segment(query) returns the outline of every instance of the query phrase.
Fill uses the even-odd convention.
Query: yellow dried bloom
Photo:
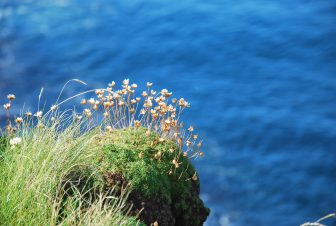
[[[191,125],[188,129],[189,133],[190,132],[194,131],[193,125],[192,127]]]

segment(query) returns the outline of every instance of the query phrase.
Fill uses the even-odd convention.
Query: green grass
[[[39,129],[35,127],[28,126],[18,132],[22,138],[22,143],[13,148],[8,145],[8,139],[3,137],[0,140],[0,151],[1,155],[0,168],[0,225],[135,225],[136,221],[134,217],[125,216],[124,212],[126,196],[122,197],[108,205],[103,205],[104,196],[97,199],[83,212],[82,195],[79,191],[64,203],[58,191],[66,175],[76,167],[92,166],[98,156],[95,149],[90,148],[95,136],[100,133],[99,128],[91,131],[81,131],[81,124],[77,123],[72,123],[65,129],[55,124]],[[91,168],[92,175],[99,174],[98,169]],[[62,210],[63,217],[58,216]]]

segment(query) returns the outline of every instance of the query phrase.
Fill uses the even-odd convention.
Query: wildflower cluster
[[[147,129],[146,134],[149,136],[153,130],[162,136],[158,142],[162,142],[167,139],[172,139],[176,141],[182,151],[184,150],[183,156],[195,157],[204,155],[201,150],[202,142],[198,140],[198,135],[194,133],[194,129],[191,125],[186,131],[183,128],[183,124],[180,120],[181,115],[184,110],[191,106],[184,98],[177,99],[172,97],[172,93],[165,89],[158,92],[152,89],[153,83],[147,82],[147,89],[140,92],[140,95],[137,95],[137,84],[131,84],[129,79],[124,79],[120,88],[118,90],[114,81],[108,84],[108,88],[95,90],[96,97],[92,97],[88,99],[82,99],[80,103],[84,107],[82,115],[77,115],[77,117],[85,117],[89,119],[95,114],[102,113],[104,127],[107,132],[111,132],[116,129],[132,127],[136,129],[141,127]],[[173,163],[178,166],[178,159]]]
[[[138,84],[130,83],[129,79],[124,79],[120,88],[116,88],[116,84],[113,80],[105,89],[96,89],[75,95],[76,97],[89,92],[94,92],[95,96],[87,99],[83,99],[79,102],[83,107],[82,114],[74,113],[74,120],[81,123],[85,122],[89,125],[94,124],[94,119],[98,119],[98,122],[102,122],[103,127],[106,132],[112,132],[117,129],[132,128],[137,129],[142,128],[146,128],[146,135],[150,136],[153,131],[160,135],[158,142],[163,142],[166,140],[175,140],[181,150],[180,154],[190,158],[199,157],[203,157],[203,152],[201,151],[202,143],[199,139],[192,126],[185,130],[183,124],[180,120],[182,112],[191,106],[184,98],[177,99],[172,97],[172,93],[165,89],[158,92],[152,89],[153,83],[147,82],[145,90],[138,92]],[[8,119],[7,130],[9,134],[13,134],[23,126],[28,124],[24,124],[25,121],[34,122],[36,127],[42,129],[46,120],[41,120],[45,117],[50,119],[51,123],[55,123],[59,106],[74,97],[68,98],[63,102],[53,104],[48,111],[44,114],[41,109],[34,113],[29,111],[25,113],[25,117],[22,116],[15,118],[15,126],[11,123],[9,115],[15,95],[11,94],[7,96],[9,102],[2,105],[6,111]],[[172,163],[177,169],[179,166],[178,155]],[[33,126],[30,122],[29,126]]]

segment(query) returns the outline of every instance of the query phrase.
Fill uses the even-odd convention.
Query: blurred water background
[[[314,1],[304,0],[220,0],[204,1],[190,0],[180,1],[164,0],[156,1],[106,0],[94,1],[72,0],[0,0],[0,89],[1,103],[5,102],[5,95],[12,92],[17,95],[16,105],[19,110],[24,103],[27,108],[36,109],[38,95],[42,86],[45,90],[43,101],[48,104],[55,100],[63,84],[71,78],[78,78],[88,83],[89,87],[73,84],[66,90],[64,97],[92,87],[103,87],[112,80],[121,82],[125,77],[143,86],[147,80],[154,82],[156,89],[168,88],[178,97],[184,97],[191,102],[192,107],[185,116],[186,124],[193,124],[205,140],[205,159],[196,163],[201,177],[203,198],[212,211],[206,225],[224,226],[269,225],[288,226],[314,220],[336,210],[336,57],[336,2],[331,0]]]

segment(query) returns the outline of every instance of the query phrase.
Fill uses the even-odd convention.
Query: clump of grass
[[[134,225],[143,223],[128,214],[130,207],[126,205],[127,195],[132,190],[140,191],[147,197],[160,195],[168,203],[176,202],[175,209],[188,211],[187,204],[175,201],[182,194],[187,194],[194,184],[199,185],[197,174],[189,159],[203,157],[202,144],[192,126],[185,130],[180,118],[183,111],[191,106],[183,98],[171,99],[172,93],[165,89],[158,93],[151,89],[153,83],[147,83],[147,89],[141,92],[141,96],[136,95],[137,84],[130,84],[127,78],[119,89],[115,89],[115,83],[111,82],[107,88],[90,90],[60,101],[61,94],[67,84],[63,88],[59,97],[49,110],[39,109],[34,113],[29,111],[11,120],[10,112],[16,96],[12,94],[7,96],[8,102],[3,105],[7,115],[7,123],[5,135],[0,137],[0,223],[6,225]],[[107,193],[103,174],[107,172],[121,172],[130,184],[126,189],[118,190],[118,195],[114,196],[114,186]],[[88,93],[94,93],[95,97],[81,100],[82,113],[68,110],[60,111],[61,106],[75,98]],[[74,172],[79,172],[78,169],[88,169],[79,171],[86,178],[80,187],[67,177]],[[79,80],[71,80],[76,82],[85,83]],[[68,190],[72,191],[70,196]]]

